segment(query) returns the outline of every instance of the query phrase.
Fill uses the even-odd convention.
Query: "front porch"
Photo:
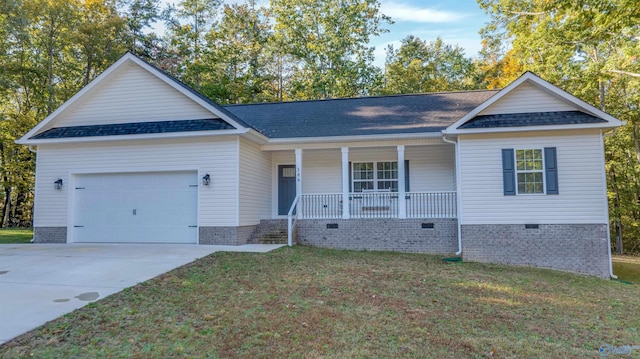
[[[272,153],[272,167],[274,171],[274,218],[288,218],[289,244],[293,242],[297,223],[302,223],[297,236],[299,241],[318,243],[314,238],[325,230],[330,231],[320,237],[332,236],[345,243],[363,228],[378,228],[374,232],[393,236],[395,242],[402,241],[399,237],[415,239],[425,235],[424,229],[433,229],[444,225],[446,242],[453,243],[457,232],[457,219],[458,201],[456,189],[455,162],[455,147],[439,139],[430,138],[417,140],[391,143],[357,143],[329,148],[280,148]],[[402,228],[415,227],[416,233],[409,235]],[[381,235],[373,235],[374,239],[384,240]],[[441,231],[430,231],[429,238]]]

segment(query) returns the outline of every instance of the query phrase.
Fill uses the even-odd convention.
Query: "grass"
[[[396,253],[343,251],[296,246],[283,248],[267,254],[218,253],[106,298],[55,320],[0,347],[0,357],[73,358],[98,357],[121,358],[412,358],[597,358],[600,345],[640,345],[640,286],[547,270],[472,263],[447,263],[434,256]]]
[[[636,284],[640,285],[640,256],[613,256],[612,258],[613,270],[614,274],[618,276],[618,279],[632,282]]]
[[[2,228],[0,231],[0,244],[17,243],[29,243],[33,236],[33,229],[29,228]]]

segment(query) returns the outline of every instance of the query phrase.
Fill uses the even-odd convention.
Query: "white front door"
[[[187,172],[168,172],[97,174],[76,175],[74,184],[73,225],[73,242],[181,243],[197,243],[197,193],[198,177],[195,171]]]

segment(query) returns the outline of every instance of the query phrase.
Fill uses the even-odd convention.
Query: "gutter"
[[[456,201],[457,229],[458,247],[458,251],[454,254],[458,256],[462,254],[462,245],[461,222],[461,197],[460,192],[461,186],[460,171],[459,150],[457,141],[450,140],[446,138],[446,134],[442,133],[442,140],[447,143],[453,144],[455,149],[455,163],[456,185]]]

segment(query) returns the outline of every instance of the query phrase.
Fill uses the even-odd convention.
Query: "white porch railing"
[[[300,218],[311,219],[319,219],[342,218],[342,193],[331,193],[329,194],[303,194],[300,199],[300,202],[298,206],[298,211],[301,215]]]
[[[457,205],[456,192],[452,191],[450,192],[407,192],[406,194],[407,218],[457,218]]]
[[[293,233],[298,216],[296,209],[297,208],[300,197],[301,196],[297,195],[294,200],[292,204],[288,213],[288,227],[287,234],[288,238],[287,240],[288,246],[292,246],[293,242],[294,233]]]
[[[456,191],[447,192],[409,192],[405,193],[406,203],[406,218],[456,218],[457,214],[456,202]],[[383,192],[367,193],[349,193],[349,204],[350,218],[398,218],[399,214],[398,192]],[[290,212],[290,221],[296,218],[305,219],[338,219],[343,217],[342,194],[338,193],[329,193],[327,194],[303,194],[295,200]],[[298,215],[291,216],[295,207]]]
[[[349,208],[351,218],[394,218],[398,217],[398,193],[389,192],[375,193],[351,193],[349,197],[350,199]]]

